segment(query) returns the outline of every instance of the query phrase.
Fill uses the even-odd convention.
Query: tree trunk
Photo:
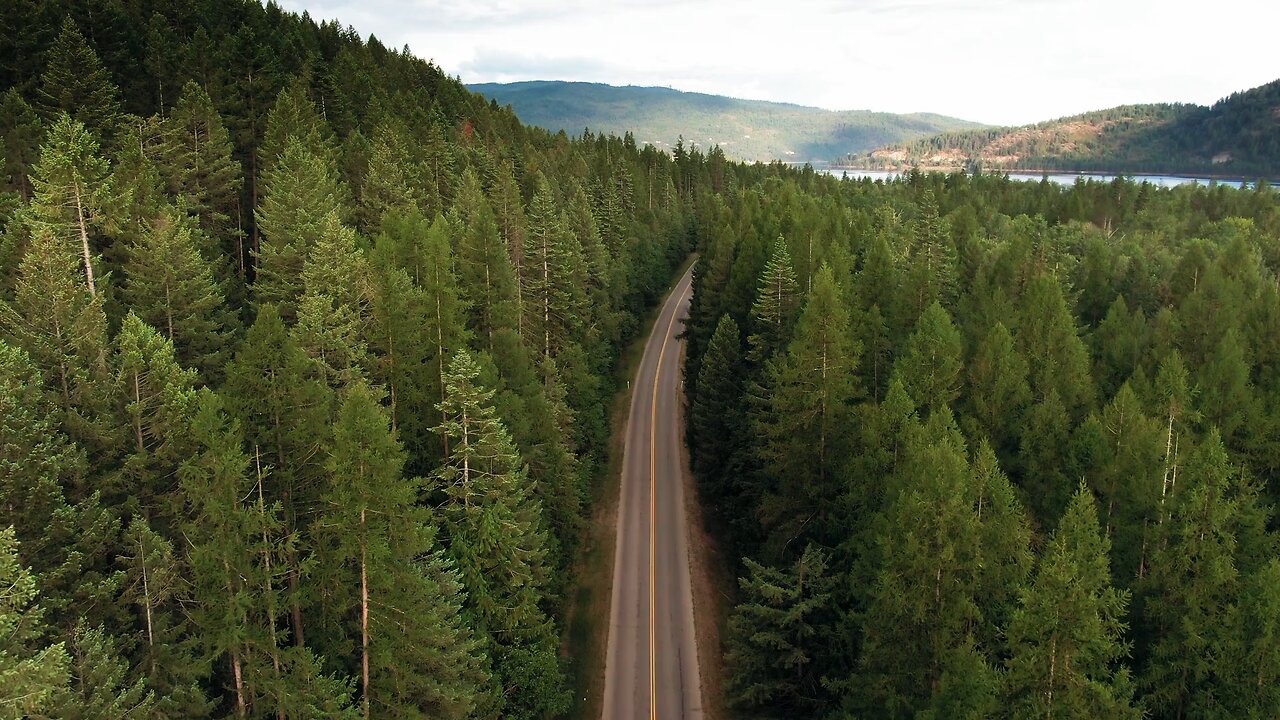
[[[95,277],[92,265],[92,256],[89,239],[87,232],[87,226],[80,189],[78,185],[74,185],[74,191],[77,214],[77,220],[82,249],[82,256],[88,288],[90,295],[96,297]]]
[[[365,535],[366,509],[362,509],[360,517],[361,537],[361,624],[362,646],[362,693],[363,715],[366,720],[370,717],[370,671],[369,648],[369,603],[367,561],[367,539]]]

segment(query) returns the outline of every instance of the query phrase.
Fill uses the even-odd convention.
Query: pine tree
[[[59,699],[58,717],[70,720],[96,720],[100,718],[119,718],[123,720],[143,720],[151,717],[155,707],[155,695],[147,687],[145,679],[129,680],[129,665],[117,652],[115,641],[103,628],[78,627],[70,647],[70,661],[71,690]]]
[[[1148,581],[1143,587],[1143,617],[1154,637],[1141,679],[1147,704],[1156,711],[1170,717],[1204,717],[1224,712],[1223,702],[1228,698],[1228,608],[1239,597],[1242,584],[1237,565],[1235,474],[1240,471],[1231,465],[1217,433],[1212,430],[1202,445],[1192,454],[1170,503],[1170,518],[1161,527],[1157,548],[1152,556]]]
[[[335,388],[365,376],[369,362],[367,340],[369,318],[367,266],[354,231],[340,222],[337,212],[331,210],[326,216],[315,240],[307,250],[302,276],[302,294],[298,301],[298,322],[295,332],[298,343],[316,363],[321,375],[330,386]]]
[[[1027,381],[1028,371],[1027,363],[1015,348],[1012,336],[1003,323],[997,322],[979,343],[967,368],[969,384],[967,396],[974,415],[998,451],[1005,457],[1016,448],[1020,425],[1019,420],[1032,398]]]
[[[489,203],[496,218],[500,235],[505,244],[516,279],[515,294],[517,330],[524,338],[523,319],[525,315],[523,292],[525,269],[524,253],[526,233],[526,221],[520,188],[516,181],[514,167],[509,163],[503,163],[488,180]]]
[[[265,127],[258,152],[264,172],[270,174],[274,167],[288,152],[288,146],[295,143],[306,148],[327,164],[335,162],[337,152],[333,145],[333,132],[312,101],[310,87],[312,79],[310,70],[295,75],[279,93],[266,117]]]
[[[762,519],[778,548],[803,535],[837,530],[828,524],[831,501],[841,489],[838,479],[849,458],[848,436],[844,431],[851,415],[852,403],[860,394],[855,373],[859,350],[850,339],[849,317],[829,266],[820,269],[786,352],[773,368],[768,411],[758,430],[762,442],[761,457],[774,485],[762,501]]]
[[[492,392],[476,384],[480,369],[467,351],[458,351],[450,361],[446,375],[446,400],[439,405],[447,420],[439,429],[451,439],[450,452],[443,467],[433,477],[434,493],[442,498],[442,527],[448,538],[449,553],[458,566],[475,626],[488,634],[497,685],[494,711],[509,716],[534,717],[563,710],[569,701],[556,660],[556,637],[553,624],[539,606],[548,578],[545,562],[548,546],[539,503],[527,492],[525,469],[504,425],[491,407]]]
[[[34,577],[19,564],[18,544],[12,528],[0,529],[0,586],[7,590],[0,595],[0,710],[5,718],[37,717],[56,710],[58,698],[69,685],[69,658],[62,642],[47,646],[41,638],[42,609],[34,602],[38,592]]]
[[[341,619],[333,629],[354,641],[358,657],[360,700],[364,716],[466,717],[472,709],[477,690],[486,681],[478,662],[477,647],[459,615],[461,595],[456,574],[434,547],[434,533],[417,502],[419,483],[401,476],[404,455],[373,392],[358,382],[347,389],[334,428],[334,442],[328,466],[331,483],[324,497],[324,561],[322,587],[333,593],[326,611]]]
[[[206,382],[215,382],[220,376],[228,354],[234,318],[225,304],[223,289],[216,280],[208,262],[199,252],[193,236],[196,232],[185,218],[170,212],[158,216],[137,242],[129,246],[125,273],[127,280],[124,296],[130,307],[141,319],[161,331],[175,347],[177,360],[182,366],[197,369]]]
[[[84,280],[90,294],[95,296],[99,293],[96,255],[102,250],[99,236],[112,205],[117,201],[113,188],[113,179],[108,162],[98,155],[98,143],[82,123],[62,114],[53,124],[31,176],[33,194],[28,222],[34,235],[47,232],[78,252],[83,264]]]
[[[35,233],[20,266],[12,303],[0,305],[0,330],[16,344],[24,349],[43,374],[45,384],[59,408],[59,423],[68,436],[89,453],[91,465],[97,466],[118,454],[116,433],[118,426],[113,407],[113,385],[107,362],[107,324],[101,296],[91,296],[80,280],[77,260],[60,240],[46,229]]]
[[[959,395],[961,375],[963,367],[963,348],[960,334],[946,310],[936,301],[924,310],[894,364],[894,373],[919,409],[933,411],[952,404]]]
[[[759,276],[758,289],[750,314],[748,343],[750,348],[749,356],[756,365],[762,363],[785,345],[799,306],[798,287],[790,256],[783,238],[779,237],[774,243],[768,260]]]
[[[210,237],[242,281],[246,276],[246,254],[243,247],[243,226],[248,218],[243,218],[240,206],[240,191],[243,181],[241,168],[233,157],[233,147],[229,132],[211,99],[202,87],[194,82],[188,81],[166,122],[175,150],[166,163],[159,161],[170,194],[180,196],[183,209],[197,216],[202,230]]]
[[[254,298],[258,304],[275,303],[285,320],[293,322],[297,313],[297,305],[303,290],[302,277],[306,258],[311,249],[330,228],[329,215],[339,209],[342,194],[333,168],[322,155],[295,138],[287,142],[280,157],[263,176],[264,193],[262,203],[255,211],[258,231],[264,236],[256,252],[256,279],[254,285]]]
[[[810,717],[824,709],[822,680],[825,669],[821,663],[832,628],[833,598],[837,579],[828,572],[828,560],[823,552],[810,544],[791,567],[782,572],[744,558],[747,575],[739,579],[742,597],[730,616],[725,658],[729,674],[728,700],[735,711],[755,717]]]
[[[535,180],[537,189],[528,212],[528,232],[525,240],[523,272],[521,280],[525,317],[523,323],[525,337],[532,347],[538,348],[544,362],[558,356],[568,344],[579,340],[584,318],[587,314],[586,294],[587,272],[580,244],[566,226],[565,220],[553,196],[549,182],[539,174]]]
[[[474,172],[469,168],[463,173],[454,212],[458,215],[455,225],[460,231],[457,249],[457,267],[458,285],[470,310],[469,326],[486,347],[493,350],[495,334],[504,328],[515,332],[520,324],[517,306],[518,286],[510,254],[499,232],[497,221]]]
[[[1122,665],[1128,649],[1123,639],[1127,594],[1111,586],[1108,555],[1109,543],[1099,528],[1094,500],[1083,485],[1075,494],[1039,562],[1034,579],[1022,593],[1021,602],[1009,623],[1008,638],[1010,658],[1006,661],[1005,700],[1012,718],[1066,717],[1140,718],[1142,713],[1132,703],[1133,688],[1128,669]]]
[[[63,18],[61,33],[49,51],[46,70],[42,75],[38,95],[41,108],[49,119],[55,119],[62,113],[69,113],[72,119],[108,142],[112,140],[122,121],[119,89],[114,83],[98,55],[90,45],[70,15]]]
[[[1220,669],[1230,675],[1232,684],[1222,695],[1222,703],[1231,717],[1263,718],[1274,716],[1280,709],[1280,559],[1273,559],[1246,580],[1232,623],[1232,643],[1220,658]]]
[[[726,476],[721,470],[742,441],[741,436],[745,429],[741,406],[741,378],[742,368],[740,331],[732,316],[725,314],[720,319],[703,356],[695,395],[690,403],[689,430],[695,468],[699,475],[700,483],[710,502],[728,501],[731,494],[723,484]]]

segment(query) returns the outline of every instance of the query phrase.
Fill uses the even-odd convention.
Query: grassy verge
[[[610,413],[611,436],[608,462],[605,471],[593,479],[592,496],[593,500],[592,515],[577,550],[573,566],[574,582],[569,594],[561,653],[573,659],[575,703],[568,717],[576,720],[599,720],[602,709],[618,507],[623,454],[631,397],[631,384],[643,356],[645,344],[674,285],[694,261],[693,256],[682,264],[672,277],[671,288],[655,306],[635,339],[623,351],[615,370],[619,390],[614,396]]]

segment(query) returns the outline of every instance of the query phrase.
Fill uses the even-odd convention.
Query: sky
[[[1280,52],[1275,38],[1280,22],[1280,1],[1264,0],[558,0],[278,0],[285,9],[309,12],[315,20],[335,19],[394,48],[405,47],[467,83],[531,80],[569,80],[648,86],[816,106],[834,110],[865,109],[890,112],[934,112],[992,124],[1024,124],[1132,102],[1212,103],[1225,95],[1280,79]]]

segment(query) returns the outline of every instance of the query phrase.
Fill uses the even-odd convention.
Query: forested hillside
[[[596,83],[549,81],[477,84],[469,87],[504,106],[510,105],[523,122],[553,130],[580,133],[583,129],[620,135],[632,134],[637,141],[670,150],[680,138],[707,151],[717,145],[729,158],[746,161],[828,162],[852,153],[861,153],[886,144],[902,142],[942,132],[982,127],[977,123],[929,113],[897,114],[861,110],[831,111],[813,107],[686,92],[660,87],[619,87]]]
[[[1274,191],[1081,182],[1070,188],[984,176],[910,174],[899,182],[850,181],[808,173],[765,180],[725,199],[704,221],[688,335],[689,436],[701,492],[744,561],[726,643],[730,701],[737,717],[998,718],[1277,717],[1280,713],[1280,571],[1274,509],[1280,494],[1280,285],[1280,208]]]
[[[1131,173],[1201,173],[1272,179],[1280,177],[1280,80],[1249,90],[1235,93],[1209,107],[1190,105],[1129,105],[1021,127],[983,129],[946,133],[905,143],[894,144],[847,158],[854,165],[885,169],[899,169],[918,165],[939,168],[972,168],[1124,172]]]
[[[0,271],[0,716],[62,718],[343,717],[536,718],[561,716],[571,704],[559,634],[570,560],[606,445],[614,360],[693,243],[697,206],[708,189],[684,178],[702,155],[671,157],[614,137],[567,138],[527,127],[426,62],[345,29],[248,0],[150,3],[6,2],[0,10],[0,133],[3,137]]]

